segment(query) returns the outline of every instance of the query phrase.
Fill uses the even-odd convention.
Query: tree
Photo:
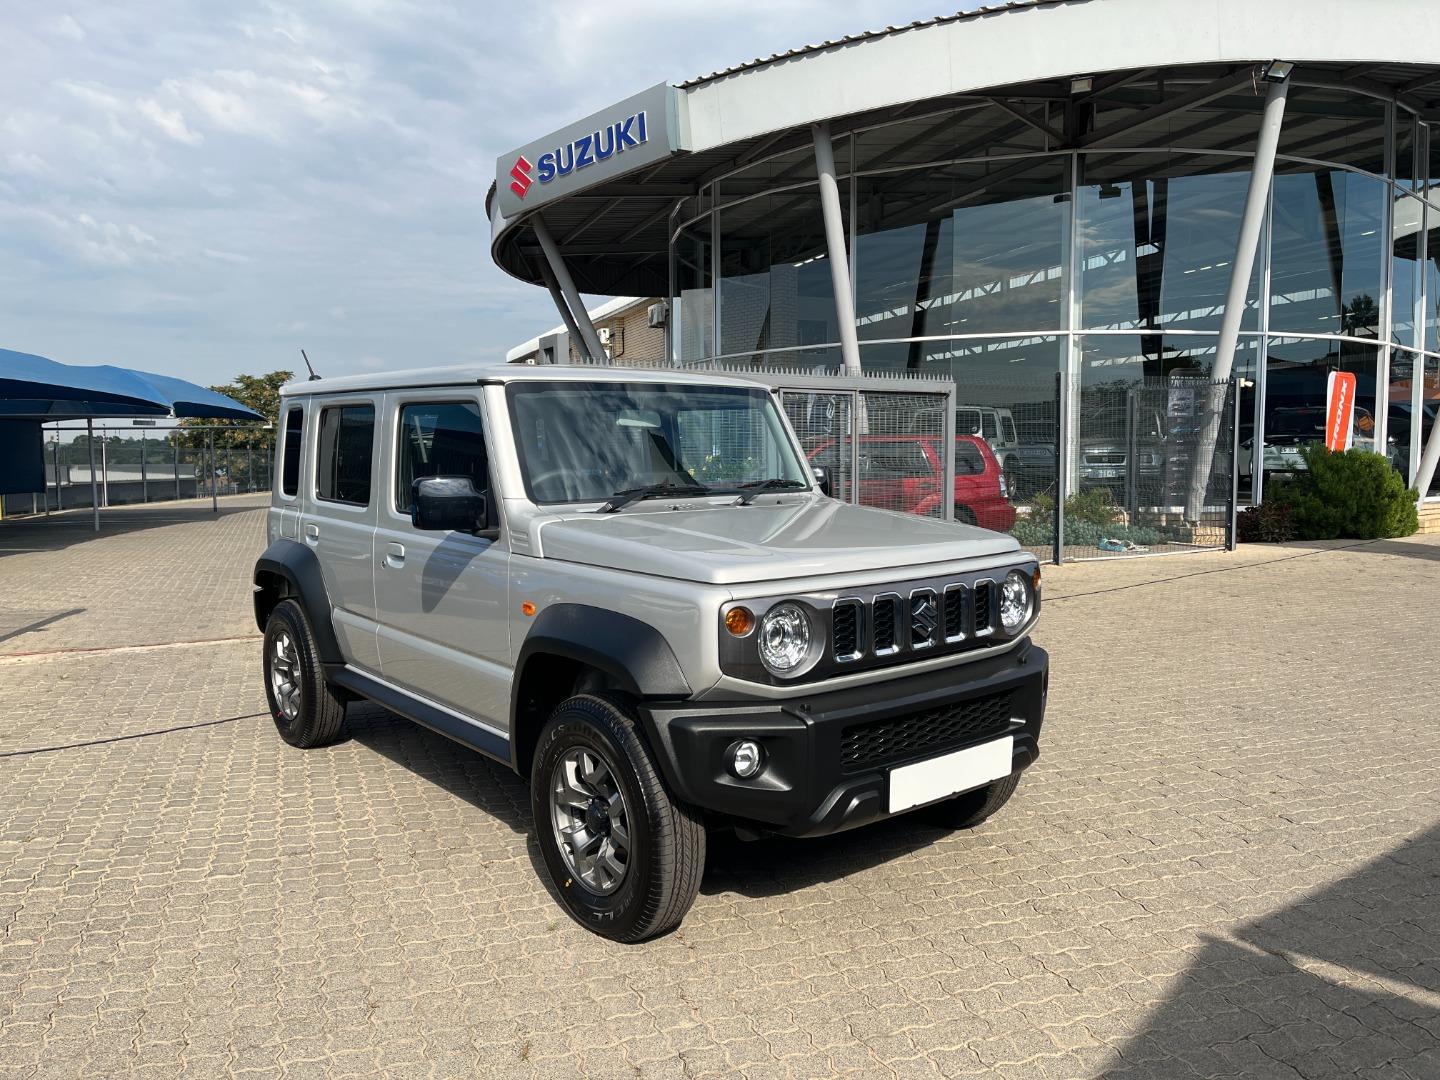
[[[264,416],[273,427],[269,430],[252,421],[200,419],[185,419],[180,421],[180,430],[174,436],[184,445],[196,447],[205,445],[207,432],[203,430],[185,431],[193,428],[216,427],[212,432],[215,448],[261,448],[269,446],[274,438],[279,408],[279,388],[294,377],[292,371],[280,370],[260,376],[240,374],[229,385],[211,386],[212,390],[230,397]]]

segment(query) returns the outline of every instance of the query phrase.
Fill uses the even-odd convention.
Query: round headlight
[[[1003,582],[1001,593],[1000,612],[1001,624],[1006,633],[1016,633],[1030,618],[1034,605],[1032,588],[1028,576],[1020,571],[1012,569]]]
[[[793,672],[805,661],[809,653],[812,635],[810,618],[802,608],[793,603],[786,602],[771,608],[760,622],[758,644],[759,654],[766,667],[776,674],[783,675]]]

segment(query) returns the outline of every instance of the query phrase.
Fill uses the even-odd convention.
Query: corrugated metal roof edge
[[[688,89],[732,75],[813,53],[938,25],[968,20],[1018,10],[1072,3],[1083,3],[1091,0],[1007,0],[1003,3],[986,5],[969,11],[962,11],[896,26],[887,26],[882,29],[864,31],[836,39],[801,46],[766,57],[760,57],[675,84],[680,89]]]

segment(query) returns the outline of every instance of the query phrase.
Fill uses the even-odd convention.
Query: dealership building
[[[673,85],[662,83],[501,157],[489,202],[493,258],[507,273],[550,290],[564,319],[566,347],[518,350],[528,360],[610,355],[579,294],[624,295],[616,308],[631,321],[620,362],[735,365],[846,373],[903,372],[954,379],[958,403],[1009,411],[1022,442],[1053,445],[1072,471],[1104,438],[1086,434],[1134,388],[1209,379],[1237,387],[1235,468],[1244,500],[1260,500],[1274,445],[1321,428],[1330,372],[1356,375],[1355,441],[1384,452],[1409,481],[1435,471],[1425,452],[1440,399],[1440,23],[1433,0],[1029,0],[813,44]],[[1173,392],[1157,418],[1127,416],[1130,447],[1178,410]]]

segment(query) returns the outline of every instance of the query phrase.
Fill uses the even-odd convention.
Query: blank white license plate
[[[913,764],[893,769],[890,774],[888,812],[893,813],[967,791],[1009,775],[1012,770],[1014,736],[1006,736],[996,740]]]

